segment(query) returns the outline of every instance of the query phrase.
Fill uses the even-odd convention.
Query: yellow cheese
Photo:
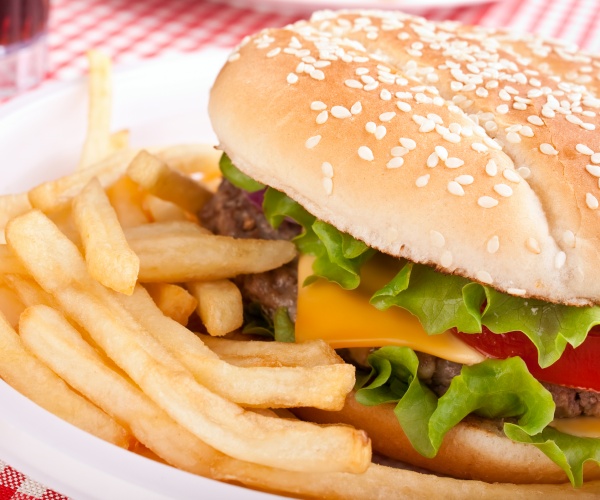
[[[364,347],[379,347],[389,345],[404,346],[452,361],[470,365],[485,360],[483,356],[448,332],[437,335],[428,335],[421,326],[417,318],[405,310],[394,306],[386,311],[379,311],[368,302],[373,292],[393,278],[397,270],[374,259],[363,267],[361,286],[355,290],[344,290],[338,285],[322,279],[306,287],[302,286],[304,279],[312,273],[312,257],[301,256],[299,266],[299,290],[295,333],[297,341],[320,339],[327,341],[333,348]]]
[[[578,417],[576,418],[569,418],[557,419],[550,423],[549,425],[559,431],[571,435],[581,437],[600,438],[600,418],[592,417]]]

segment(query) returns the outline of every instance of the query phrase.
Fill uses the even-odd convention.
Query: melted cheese
[[[569,418],[557,419],[550,423],[549,425],[559,431],[573,436],[595,438],[600,438],[600,418],[592,417],[578,417],[576,418]]]
[[[417,318],[405,310],[394,306],[386,311],[379,311],[368,302],[371,294],[393,278],[397,270],[385,263],[378,262],[374,259],[365,265],[361,286],[355,290],[345,290],[336,284],[320,280],[308,286],[299,288],[296,325],[296,341],[324,339],[334,348],[365,347],[379,347],[389,345],[404,346],[455,362],[471,365],[483,361],[485,357],[448,332],[436,335],[428,335],[421,326]],[[298,279],[300,284],[312,273],[312,258],[303,255],[300,259]]]

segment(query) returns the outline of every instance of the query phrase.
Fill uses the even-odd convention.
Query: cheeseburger
[[[230,57],[213,86],[208,110],[224,154],[221,164],[225,179],[202,216],[214,232],[243,237],[293,239],[301,255],[298,261],[266,274],[238,277],[252,320],[251,333],[273,328],[277,339],[325,339],[358,369],[356,387],[340,413],[299,408],[299,417],[324,423],[345,422],[367,431],[378,453],[448,476],[492,482],[581,484],[584,480],[600,477],[600,379],[598,365],[600,339],[593,329],[600,321],[600,142],[596,77],[600,63],[593,58],[554,43],[450,23],[436,23],[396,12],[317,12],[310,21],[262,32],[245,40]]]

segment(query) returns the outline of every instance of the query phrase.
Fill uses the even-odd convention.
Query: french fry
[[[144,207],[150,215],[153,221],[157,222],[176,221],[184,221],[189,220],[189,217],[183,209],[174,203],[162,199],[152,195],[148,194],[144,200],[143,205]]]
[[[595,499],[600,493],[600,481],[585,483],[582,488],[575,489],[569,484],[541,484],[519,485],[503,483],[492,484],[473,480],[465,480],[427,475],[426,481],[421,473],[373,464],[363,474],[333,473],[300,473],[279,470],[239,461],[223,456],[213,467],[214,477],[224,481],[241,483],[251,487],[307,498],[339,500],[365,500],[399,498],[440,498],[455,500],[482,498],[493,500],[568,499]]]
[[[127,129],[123,129],[118,131],[111,134],[110,137],[110,148],[112,152],[119,151],[117,150],[128,148],[130,140],[130,131]]]
[[[243,305],[241,293],[236,285],[228,280],[216,280],[218,281],[194,282],[190,282],[186,284],[188,289],[197,302],[197,311],[200,318],[210,335],[215,336],[222,336],[241,327],[243,323]]]
[[[0,280],[0,314],[1,312],[12,328],[17,328],[18,326],[20,316],[25,307],[21,301],[9,287]]]
[[[51,212],[69,206],[73,198],[96,176],[103,187],[107,188],[118,180],[125,172],[129,164],[138,152],[134,150],[124,149],[112,154],[107,158],[82,170],[56,180],[43,183],[29,191],[28,196],[32,207],[37,208],[45,212]]]
[[[144,282],[178,282],[205,281],[231,278],[240,274],[258,273],[274,269],[292,260],[297,253],[294,244],[288,241],[276,240],[236,239],[230,237],[205,234],[190,234],[167,236],[159,238],[136,238],[128,240],[130,246],[140,259],[140,268],[139,281]]]
[[[0,274],[12,273],[19,274],[26,274],[26,270],[18,259],[6,244],[0,244]]]
[[[197,214],[208,200],[212,197],[212,193],[207,189],[189,177],[171,168],[163,160],[143,150],[133,160],[127,170],[127,175],[135,182],[150,193],[162,199],[173,202],[192,214]]]
[[[153,153],[172,168],[184,174],[202,174],[203,180],[210,181],[221,177],[221,173],[219,167],[219,162],[222,152],[218,150],[213,146],[208,144],[186,144],[171,146],[153,151]]]
[[[133,384],[105,365],[102,359],[59,312],[46,306],[35,306],[27,309],[22,318],[20,326],[20,334],[24,344],[41,360],[70,385],[105,411],[116,420],[124,423],[138,440],[167,462],[184,470],[205,476],[210,475],[210,465],[214,456],[219,454],[180,426]]]
[[[245,410],[239,406],[215,394],[196,382],[193,376],[122,307],[120,300],[128,296],[113,293],[93,280],[87,272],[85,264],[76,247],[40,211],[32,211],[11,221],[7,228],[7,242],[38,283],[58,301],[63,311],[85,328],[98,344],[139,386],[146,394],[176,421],[203,441],[229,456],[269,466],[281,466],[288,470],[307,471],[335,471],[362,472],[369,466],[371,454],[370,442],[365,433],[346,426],[323,426],[293,420],[264,417]]]
[[[116,213],[120,224],[123,228],[141,225],[150,222],[142,207],[142,202],[144,195],[136,184],[131,181],[127,176],[123,176],[111,186],[106,189],[106,193]]]
[[[72,215],[72,210],[70,204],[48,214],[48,216],[69,239],[75,243],[78,247],[82,246],[81,238]]]
[[[124,448],[129,448],[132,437],[127,431],[104,412],[68,387],[63,380],[56,375],[46,366],[24,348],[18,335],[0,312],[0,377],[15,389],[48,411],[78,427],[100,438]]]
[[[178,285],[162,283],[146,284],[146,289],[162,313],[184,326],[187,325],[190,316],[196,308],[198,303],[195,297],[189,293],[186,289]]]
[[[87,133],[78,167],[80,170],[88,167],[106,158],[113,150],[111,141],[110,126],[112,107],[111,61],[108,56],[98,51],[93,50],[88,52],[89,70],[89,88],[88,124]]]
[[[4,229],[8,221],[13,218],[26,212],[32,208],[27,193],[16,194],[0,195],[0,243],[4,243]]]
[[[324,341],[318,340],[294,343],[267,341],[233,340],[213,337],[209,335],[197,334],[200,339],[214,352],[222,359],[232,364],[239,366],[302,366],[307,367],[343,363],[343,361],[331,347]]]
[[[213,391],[230,400],[247,406],[269,408],[311,406],[333,410],[342,408],[346,394],[351,390],[354,384],[354,369],[351,365],[339,364],[307,368],[295,367],[263,368],[265,367],[241,368],[222,361],[191,332],[162,314],[142,287],[138,286],[132,296],[118,298],[129,312],[152,336],[169,350],[194,376],[201,383]]]
[[[124,232],[126,237],[129,242],[137,240],[145,241],[152,240],[157,240],[163,238],[183,237],[195,234],[206,235],[213,234],[208,230],[198,225],[197,223],[188,220],[186,221],[174,221],[154,222],[133,227],[124,228]]]
[[[73,201],[73,217],[80,234],[85,252],[85,257],[88,269],[91,275],[102,284],[119,292],[131,295],[136,284],[139,271],[139,257],[130,249],[118,220],[117,216],[99,182],[94,178]]]

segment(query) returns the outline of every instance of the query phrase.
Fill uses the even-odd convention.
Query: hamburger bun
[[[485,283],[507,293],[575,305],[600,303],[600,267],[599,180],[600,145],[594,130],[599,121],[594,111],[600,102],[582,87],[558,80],[501,47],[492,37],[467,37],[447,24],[439,25],[402,14],[323,13],[308,22],[257,34],[236,51],[218,76],[210,96],[209,113],[222,148],[242,172],[289,195],[314,215],[381,251]],[[570,109],[559,112],[562,100]]]

